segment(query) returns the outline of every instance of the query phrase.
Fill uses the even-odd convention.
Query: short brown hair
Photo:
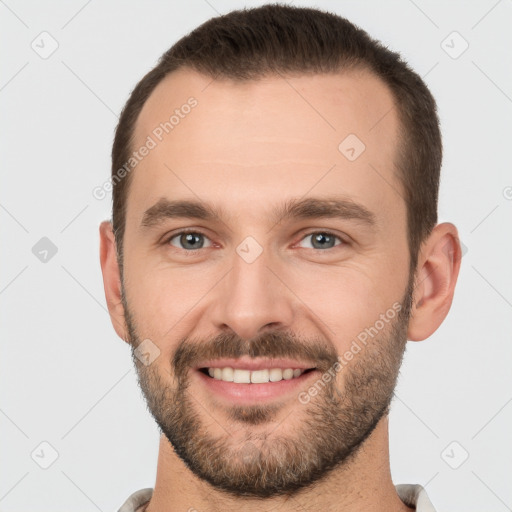
[[[442,156],[442,145],[435,100],[424,82],[401,58],[399,54],[389,50],[358,27],[340,16],[315,9],[274,4],[268,4],[257,8],[237,10],[209,20],[182,38],[161,56],[156,67],[146,74],[133,90],[122,112],[115,134],[112,152],[112,178],[129,160],[132,149],[136,121],[146,101],[158,84],[170,73],[180,68],[188,68],[214,78],[224,78],[241,81],[256,80],[264,75],[293,73],[308,74],[332,73],[354,69],[367,69],[384,82],[392,93],[398,112],[400,132],[395,163],[407,207],[407,232],[410,256],[410,272],[415,271],[419,248],[437,222],[437,208],[439,181]],[[113,211],[112,220],[119,260],[122,274],[122,252],[126,213],[126,203],[131,176],[130,172],[113,187]]]

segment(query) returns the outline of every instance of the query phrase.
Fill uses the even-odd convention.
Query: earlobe
[[[103,277],[104,288],[107,305],[110,317],[114,328],[119,337],[128,343],[128,339],[123,306],[121,298],[121,282],[114,235],[111,222],[109,221],[103,221],[100,225],[99,231],[100,237],[100,261]]]
[[[427,338],[437,330],[449,312],[452,302],[461,261],[461,249],[457,229],[452,223],[443,223],[437,225],[422,246],[418,259],[418,268],[415,286],[413,305],[408,331],[408,340],[419,341]]]

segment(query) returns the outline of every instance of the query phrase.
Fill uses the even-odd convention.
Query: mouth
[[[259,370],[252,370],[240,368],[234,368],[227,366],[222,368],[216,367],[200,368],[199,371],[211,378],[225,382],[232,382],[240,384],[260,384],[276,382],[287,380],[295,379],[299,378],[302,374],[310,372],[315,370],[315,368],[302,369],[298,368],[267,368]]]
[[[195,368],[193,372],[208,392],[216,395],[232,404],[253,404],[272,399],[281,398],[294,392],[298,393],[300,388],[316,374],[320,373],[318,369],[310,364],[291,360],[247,359],[242,358],[235,360],[222,360],[206,362]]]

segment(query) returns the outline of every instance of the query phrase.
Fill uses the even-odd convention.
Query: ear
[[[435,332],[448,314],[452,303],[455,287],[459,271],[462,254],[457,229],[452,223],[444,223],[436,225],[427,240],[423,243],[418,257],[417,274],[415,282],[414,299],[410,321],[407,335],[409,340],[414,341],[424,340]]]
[[[129,343],[128,332],[125,321],[124,308],[121,299],[121,283],[119,267],[117,257],[116,245],[112,225],[110,221],[103,221],[100,225],[99,231],[100,237],[100,261],[103,277],[104,288],[108,310],[114,329],[120,338]]]

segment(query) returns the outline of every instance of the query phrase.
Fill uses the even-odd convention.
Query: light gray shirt
[[[416,512],[436,512],[424,489],[421,485],[407,484],[400,484],[395,486],[398,495],[403,502],[408,506],[415,507]],[[153,488],[146,488],[132,493],[117,512],[144,512],[153,494]]]

